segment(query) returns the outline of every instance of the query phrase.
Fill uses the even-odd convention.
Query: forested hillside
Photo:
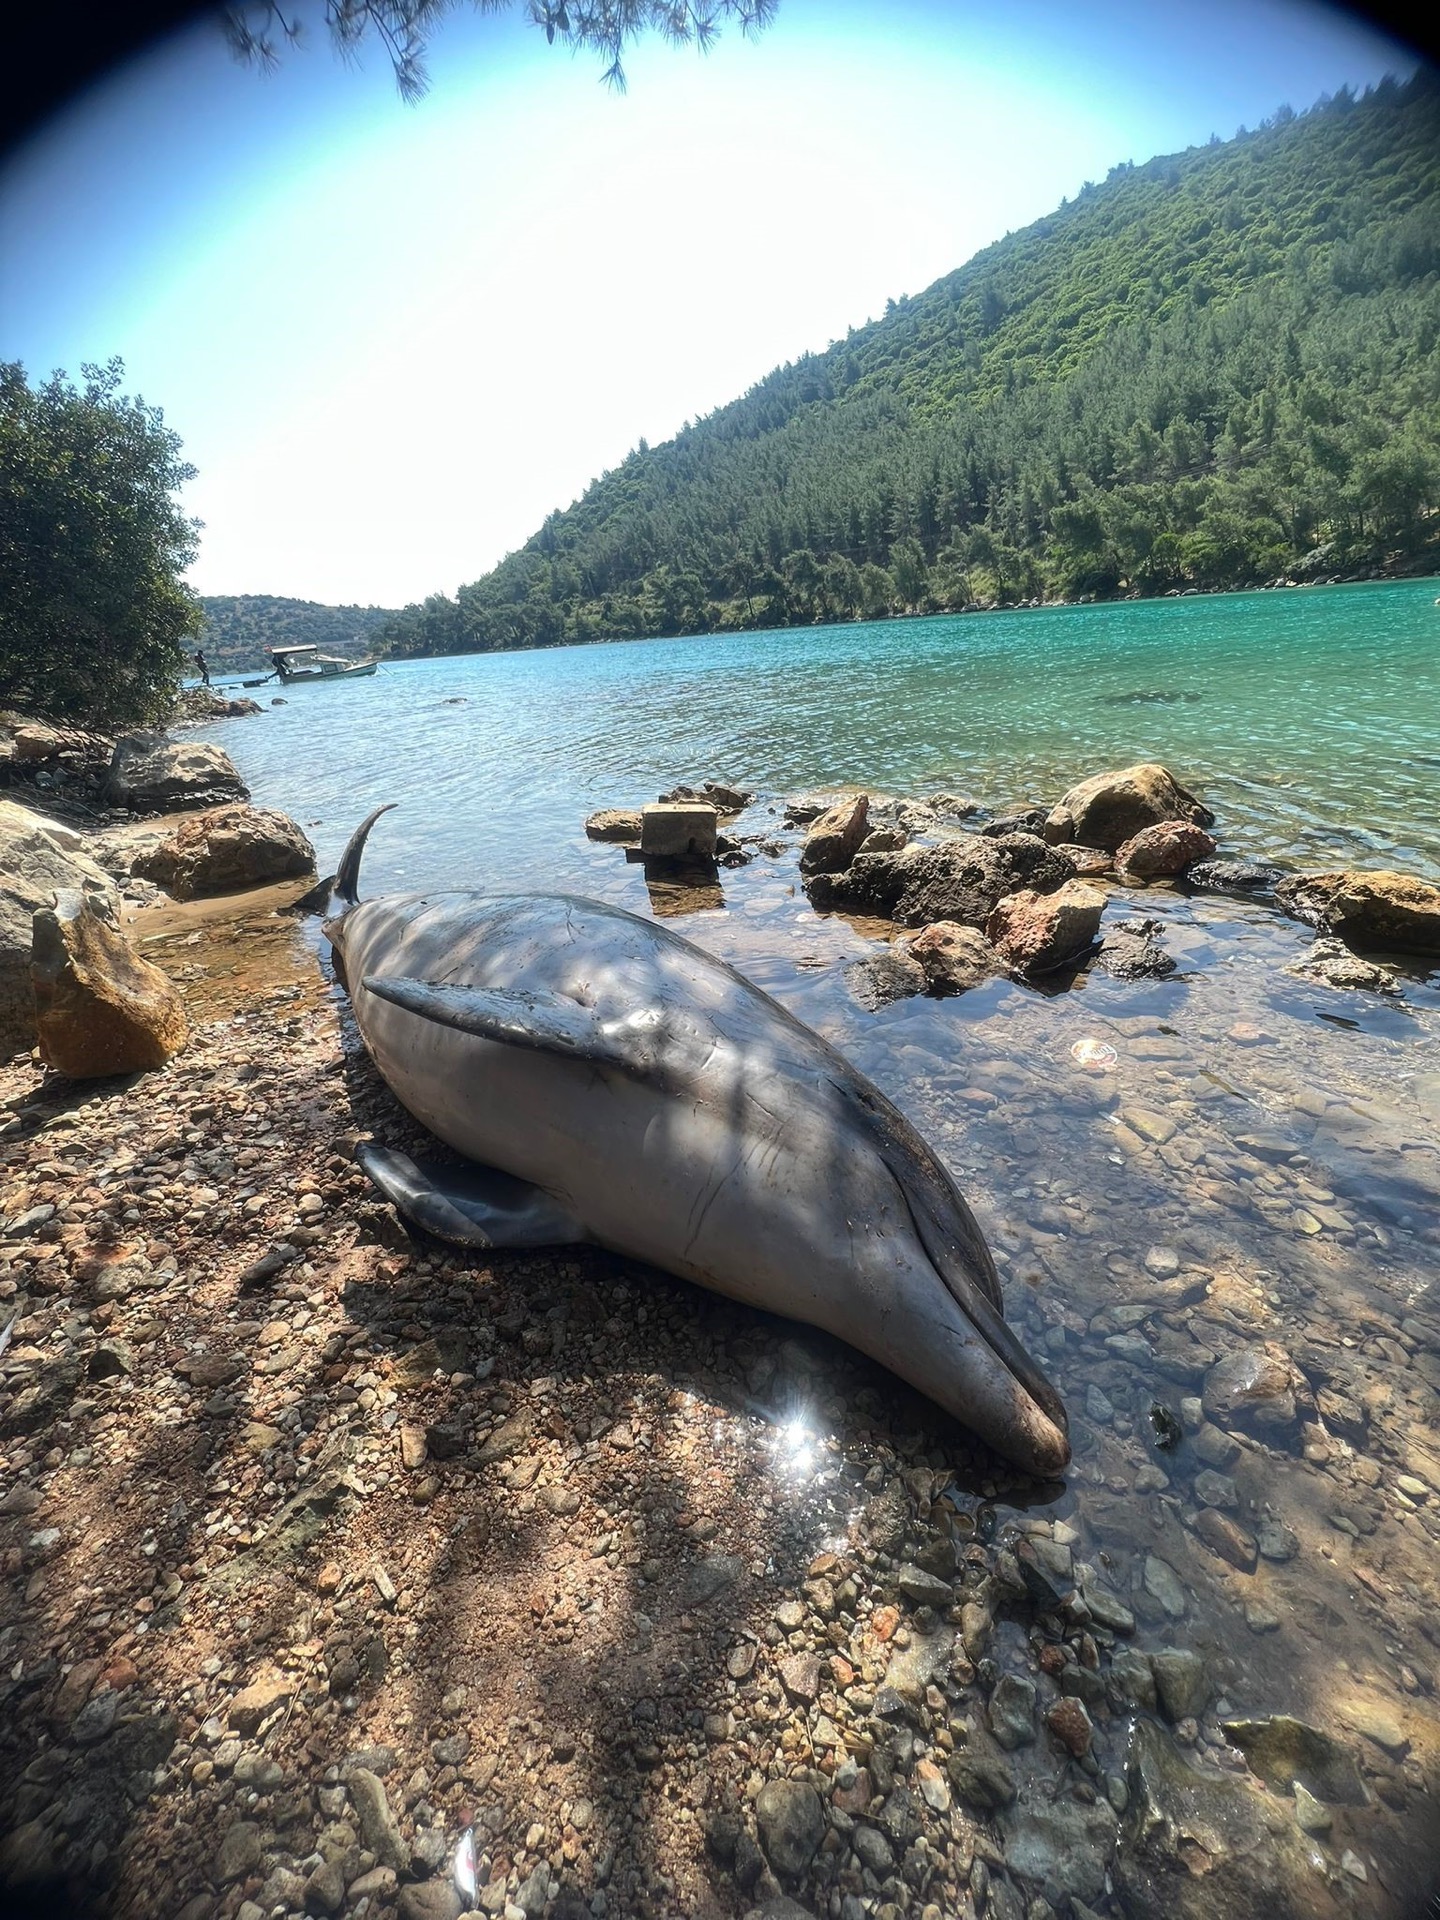
[[[334,606],[268,595],[201,597],[205,626],[199,642],[213,674],[268,669],[267,650],[272,647],[315,644],[328,653],[363,655],[373,650],[376,629],[397,617],[392,610],[374,607]]]
[[[1425,74],[1356,96],[1345,93],[1225,142],[1113,170],[1108,179],[831,347],[772,373],[743,397],[656,448],[641,447],[481,581],[397,615],[380,633],[396,654],[451,652],[1071,598],[1232,586],[1440,562],[1440,85]]]

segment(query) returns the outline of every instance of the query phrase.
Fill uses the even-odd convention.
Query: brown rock
[[[1228,1515],[1215,1508],[1204,1508],[1197,1514],[1193,1530],[1212,1551],[1238,1570],[1247,1573],[1254,1572],[1258,1558],[1258,1547],[1255,1537]]]
[[[1066,1697],[1055,1704],[1046,1715],[1046,1722],[1051,1732],[1063,1748],[1076,1758],[1083,1757],[1090,1749],[1093,1736],[1093,1727],[1086,1709],[1079,1699]]]
[[[1048,895],[1026,890],[1001,899],[987,922],[986,934],[1000,956],[1009,965],[1028,974],[1045,973],[1084,953],[1095,941],[1107,897],[1081,881],[1071,881]]]
[[[1276,896],[1284,910],[1355,947],[1440,954],[1440,888],[1416,878],[1387,870],[1346,870],[1289,877],[1276,886]]]
[[[1214,824],[1214,815],[1159,763],[1139,763],[1129,768],[1095,775],[1069,790],[1049,815],[1044,830],[1046,839],[1053,844],[1072,842],[1114,850],[1148,827],[1169,820],[1187,821],[1206,828]]]
[[[1166,820],[1145,828],[1125,841],[1115,855],[1115,867],[1122,873],[1141,878],[1170,876],[1181,873],[1197,861],[1210,858],[1216,851],[1216,842],[1201,826],[1184,820]]]
[[[795,1701],[806,1704],[813,1702],[819,1692],[820,1676],[820,1659],[815,1653],[800,1653],[787,1658],[779,1664],[779,1674],[787,1693]]]
[[[849,867],[867,836],[869,799],[867,794],[861,793],[841,801],[820,815],[809,827],[800,857],[801,871],[805,873],[833,873],[843,871]]]
[[[49,906],[58,890],[93,886],[103,892],[111,889],[110,879],[84,851],[81,835],[56,820],[10,801],[0,800],[0,968],[0,1057],[33,1045],[36,1031],[31,969],[34,913]]]
[[[639,809],[602,809],[591,815],[585,822],[585,830],[588,837],[594,840],[638,843],[641,835],[642,815]]]
[[[132,871],[166,889],[175,899],[184,900],[236,891],[315,871],[314,849],[297,823],[281,812],[237,804],[186,816],[164,840],[135,859]]]
[[[976,929],[950,921],[940,921],[926,927],[903,944],[904,949],[924,970],[927,984],[933,991],[945,993],[963,992],[1004,971],[1003,962],[985,937]]]
[[[277,1672],[272,1671],[259,1676],[231,1700],[228,1717],[230,1726],[244,1737],[251,1737],[268,1715],[291,1698],[294,1691],[293,1683]]]
[[[112,896],[96,887],[58,892],[55,907],[38,910],[34,917],[31,976],[35,999],[39,1045],[43,1058],[55,1069],[75,1079],[123,1074],[159,1067],[184,1045],[189,1034],[179,998],[167,976],[139,956],[115,921]]]

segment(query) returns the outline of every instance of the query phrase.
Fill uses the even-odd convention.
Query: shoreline
[[[484,648],[418,654],[380,654],[380,667],[405,665],[418,660],[471,658],[482,655],[564,651],[581,648],[810,632],[833,626],[838,632],[856,626],[966,618],[978,615],[1128,606],[1184,599],[1204,599],[1292,590],[1311,592],[1337,587],[1399,584],[1407,580],[1440,579],[1440,557],[1425,569],[1408,572],[1386,571],[1324,580],[1257,583],[1251,585],[1176,589],[1154,594],[1118,594],[1110,597],[1023,602],[922,613],[906,612],[834,622],[797,622],[780,626],[744,626],[701,629],[686,633],[607,636],[591,640],[564,640],[540,646]],[[211,678],[236,682],[228,691],[241,691],[237,676],[259,670],[253,667],[226,669]]]

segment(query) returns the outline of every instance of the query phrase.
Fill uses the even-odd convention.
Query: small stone
[[[1206,1506],[1232,1511],[1239,1506],[1239,1496],[1234,1480],[1227,1475],[1208,1468],[1196,1474],[1194,1484],[1195,1497]]]
[[[964,1804],[978,1811],[992,1811],[1009,1804],[1015,1799],[1017,1790],[1014,1776],[1008,1764],[997,1756],[956,1750],[947,1757],[946,1767],[955,1796]]]
[[[1187,1650],[1163,1650],[1149,1656],[1159,1701],[1167,1718],[1174,1722],[1200,1715],[1209,1697],[1210,1686],[1204,1663],[1194,1652]]]
[[[410,1864],[410,1849],[403,1836],[393,1813],[382,1781],[366,1767],[356,1767],[349,1775],[348,1785],[362,1836],[366,1845],[378,1859],[402,1875],[408,1871]]]
[[[1194,1530],[1210,1549],[1236,1569],[1247,1574],[1253,1572],[1257,1561],[1257,1545],[1253,1536],[1229,1516],[1212,1507],[1206,1507],[1195,1517]]]
[[[988,1717],[991,1730],[998,1744],[1007,1751],[1035,1741],[1034,1717],[1036,1704],[1036,1688],[1032,1681],[1006,1673],[997,1681],[988,1705]]]
[[[953,1605],[954,1589],[950,1583],[927,1572],[914,1563],[907,1563],[900,1568],[895,1582],[903,1596],[917,1604],[928,1605],[938,1610]]]
[[[428,1444],[426,1430],[422,1427],[410,1424],[402,1424],[399,1429],[400,1450],[402,1465],[406,1471],[416,1471],[425,1465],[428,1457]]]
[[[789,1878],[797,1877],[807,1869],[825,1832],[824,1810],[818,1794],[810,1784],[790,1779],[766,1782],[754,1805],[763,1850],[776,1874]]]
[[[1143,1577],[1145,1589],[1161,1606],[1172,1619],[1182,1618],[1187,1609],[1187,1600],[1184,1588],[1175,1571],[1167,1562],[1152,1554],[1146,1557]]]
[[[294,1683],[276,1671],[259,1677],[234,1697],[228,1711],[228,1724],[246,1739],[253,1736],[266,1718],[279,1707],[289,1702],[294,1692]]]
[[[1342,1853],[1341,1864],[1342,1870],[1358,1882],[1365,1883],[1369,1880],[1365,1865],[1352,1850],[1347,1849]]]
[[[916,1763],[914,1778],[926,1805],[935,1813],[947,1813],[951,1804],[951,1790],[945,1775],[933,1761],[926,1759]]]
[[[237,1821],[228,1828],[220,1844],[215,1862],[215,1876],[221,1885],[225,1885],[244,1877],[258,1865],[261,1857],[261,1829],[255,1822]]]
[[[1294,1788],[1295,1810],[1297,1823],[1304,1832],[1319,1835],[1327,1834],[1333,1826],[1333,1818],[1328,1808],[1311,1793],[1304,1785],[1297,1782]]]
[[[324,1862],[313,1871],[306,1882],[304,1899],[306,1912],[315,1915],[326,1915],[338,1912],[345,1900],[346,1890],[344,1875],[339,1860]]]
[[[819,1656],[813,1653],[800,1653],[783,1660],[778,1667],[781,1681],[792,1700],[805,1704],[813,1702],[819,1691],[821,1665]]]
[[[1285,1562],[1294,1558],[1299,1552],[1299,1538],[1289,1526],[1277,1520],[1269,1519],[1262,1522],[1257,1531],[1257,1545],[1260,1555],[1273,1562]]]
[[[1085,1707],[1078,1698],[1064,1698],[1051,1708],[1046,1716],[1046,1724],[1058,1742],[1076,1759],[1089,1752],[1093,1737],[1093,1727]]]

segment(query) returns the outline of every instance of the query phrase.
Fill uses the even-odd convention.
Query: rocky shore
[[[305,875],[238,895],[144,908],[130,930],[182,998],[190,1039],[160,1072],[77,1085],[21,1056],[0,1072],[0,1582],[0,1887],[35,1911],[238,1920],[305,1915],[685,1920],[891,1920],[1420,1916],[1437,1875],[1440,1328],[1432,1294],[1440,1231],[1422,1203],[1326,1184],[1325,1141],[1356,1126],[1319,1090],[1306,1136],[1230,1121],[1153,1015],[1109,1024],[1126,1057],[1089,1085],[1108,1154],[1090,1187],[1035,1180],[992,1219],[1012,1317],[1057,1374],[1072,1408],[1077,1462],[1064,1488],[1023,1485],[933,1410],[837,1344],[592,1250],[476,1257],[413,1241],[352,1165],[359,1136],[415,1147],[416,1129],[376,1079],[294,916]],[[795,809],[810,859],[771,824],[748,834],[738,790],[670,799],[713,808],[736,858],[798,859],[816,905],[859,867],[866,914],[914,898],[894,950],[989,953],[1020,980],[1045,978],[996,908],[1027,892],[1035,905],[1114,870],[1081,862],[1087,813],[1065,795],[1066,823],[981,821],[941,805],[822,796]],[[1014,1128],[1063,1161],[1065,1128],[1044,1071],[967,1063],[952,1111],[977,1142]],[[1439,1124],[1421,1078],[1389,1155],[1418,1167]],[[1315,892],[1309,907],[1344,941],[1354,887]],[[1143,1244],[1128,1231],[1132,1166],[1153,1185]],[[1237,1036],[1264,1084],[1265,1034]]]

